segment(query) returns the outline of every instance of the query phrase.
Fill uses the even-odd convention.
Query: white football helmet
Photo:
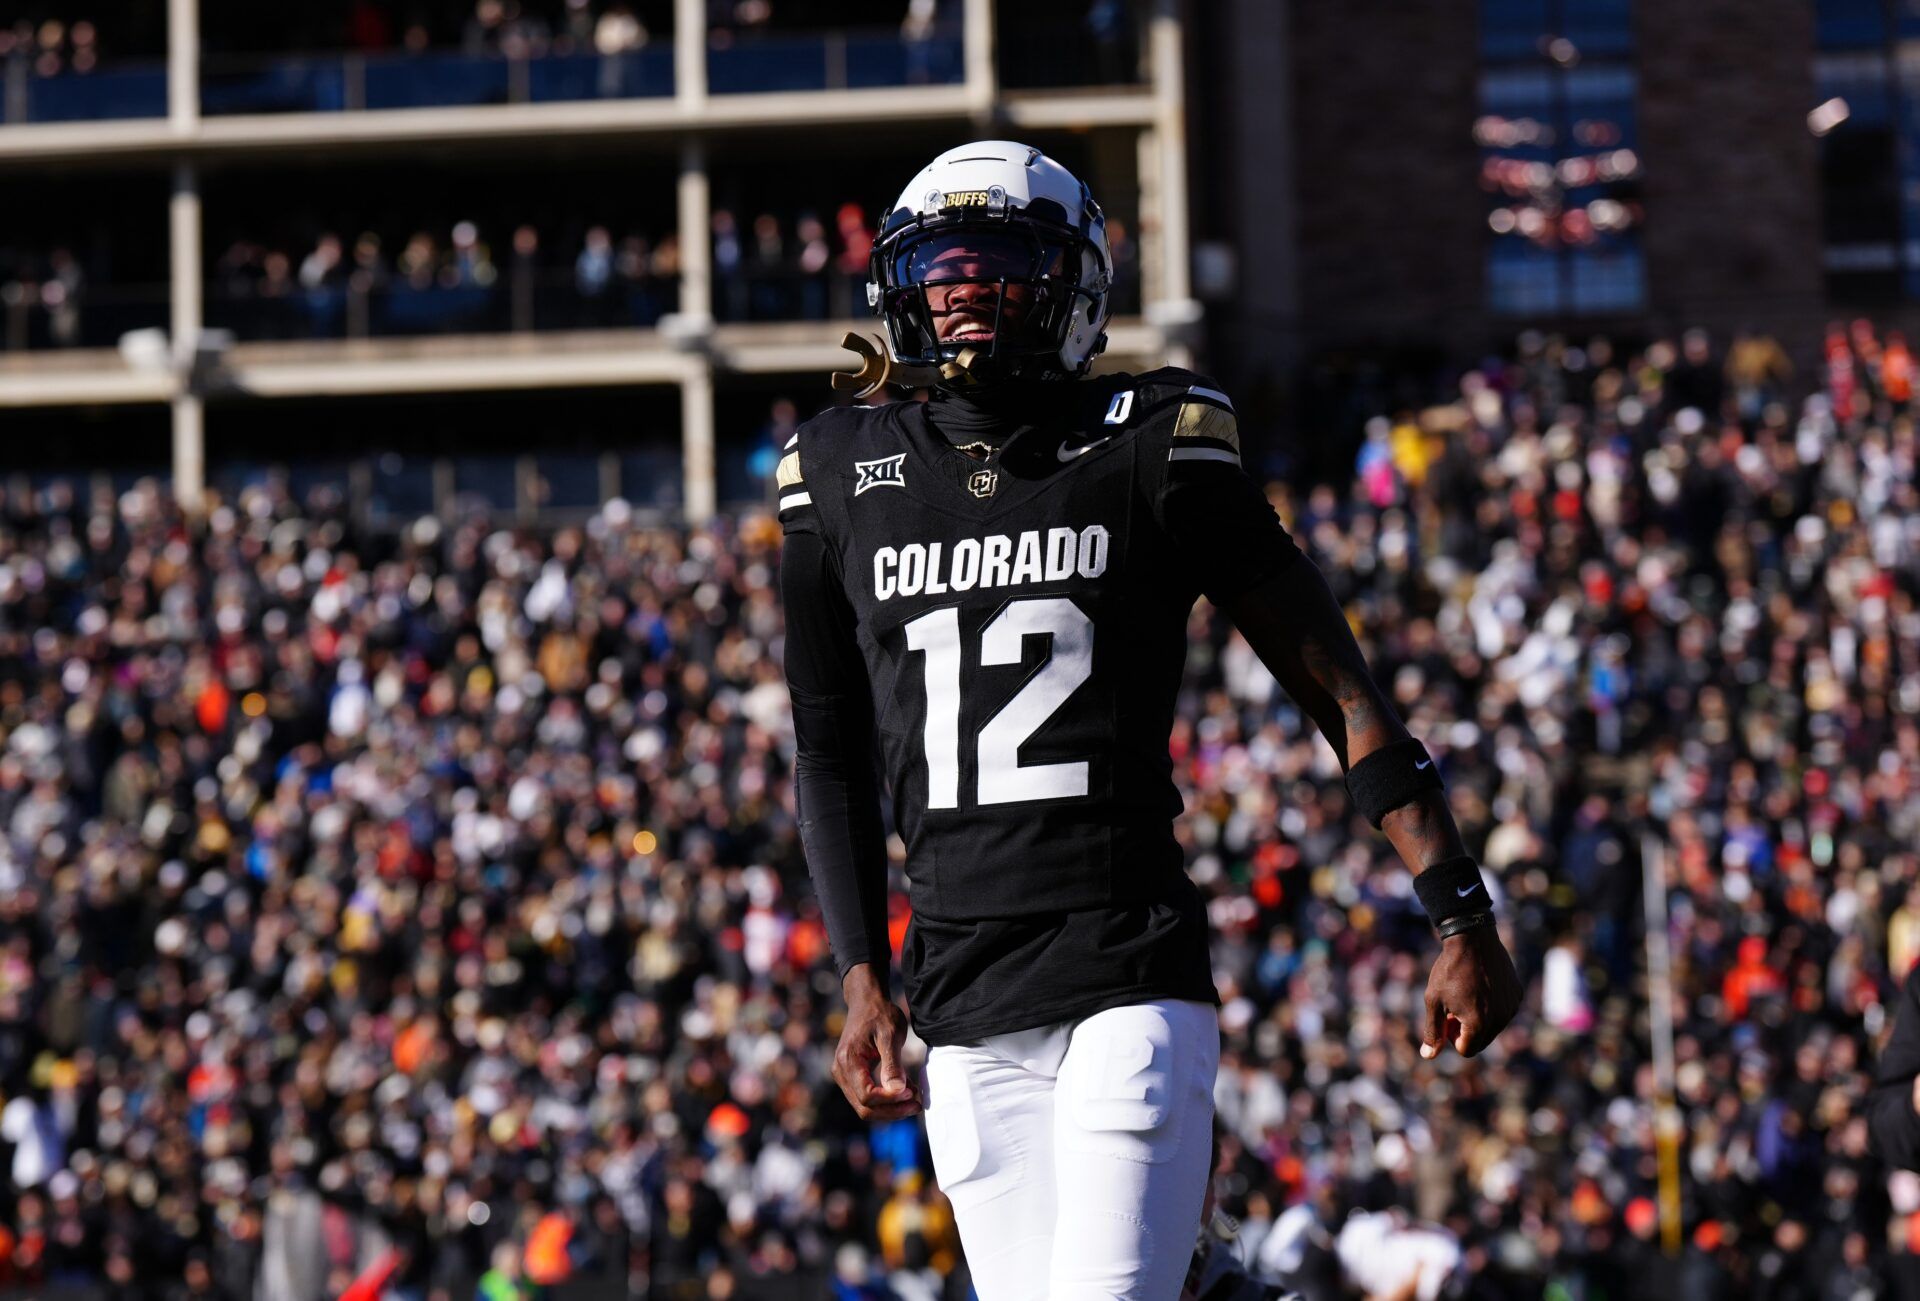
[[[978,141],[943,152],[910,182],[882,224],[870,261],[868,303],[886,322],[889,349],[898,364],[942,367],[975,383],[1003,379],[1069,378],[1081,375],[1104,347],[1111,304],[1112,259],[1103,214],[1086,186],[1064,167],[1035,148],[1007,141]],[[955,327],[969,333],[942,338],[926,289],[933,284],[945,299],[959,285],[994,285],[992,319]],[[1000,329],[1010,285],[1027,285],[1029,318],[1016,338]]]

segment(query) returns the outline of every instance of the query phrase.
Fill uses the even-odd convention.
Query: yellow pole
[[[1684,1132],[1683,1116],[1675,1103],[1674,1080],[1675,1073],[1672,1010],[1673,993],[1668,932],[1667,894],[1663,846],[1650,834],[1642,840],[1643,883],[1650,1034],[1655,1071],[1656,1106],[1654,1124],[1658,1169],[1658,1203],[1663,1247],[1670,1256],[1680,1253],[1682,1240],[1680,1170],[1679,1155]]]

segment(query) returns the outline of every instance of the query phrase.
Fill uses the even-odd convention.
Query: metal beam
[[[971,122],[977,115],[969,87],[960,85],[714,96],[695,109],[669,98],[201,118],[189,127],[177,127],[168,119],[11,125],[0,129],[0,167],[174,159],[184,157],[228,158],[302,151],[374,151],[419,145],[623,137],[674,142],[695,135],[764,134],[770,126],[785,129]],[[1048,130],[1138,127],[1157,120],[1158,110],[1151,95],[1138,89],[1006,95],[998,107],[1010,126]]]
[[[205,445],[204,407],[200,397],[189,392],[176,392],[171,402],[171,466],[174,497],[187,516],[199,516],[204,510],[206,452]]]
[[[689,371],[681,386],[682,467],[683,473],[683,513],[689,524],[702,524],[712,517],[717,507],[717,489],[715,467],[715,412],[713,374],[710,368],[703,365]]]
[[[168,76],[167,81],[168,125],[175,135],[190,133],[199,120],[199,23],[198,0],[168,0]]]
[[[873,334],[870,323],[842,323],[785,338],[752,333],[761,327],[720,327],[714,334],[713,353],[716,366],[722,371],[737,374],[820,374],[823,384],[831,371],[853,369],[852,355],[838,342],[849,327]],[[1109,345],[1101,360],[1109,370],[1135,364],[1157,366],[1164,343],[1162,332],[1135,319],[1109,325]]]
[[[677,187],[677,229],[679,233],[680,281],[679,313],[696,333],[710,327],[713,309],[712,276],[711,196],[705,149],[699,140],[689,140],[682,146]]]
[[[703,0],[675,0],[674,15],[674,42],[675,96],[684,108],[695,108],[707,98],[707,7]]]
[[[713,514],[717,504],[714,381],[713,362],[706,350],[713,326],[711,199],[704,144],[695,138],[683,144],[677,194],[677,222],[680,235],[681,273],[680,326],[676,332],[690,349],[681,381],[681,440],[684,514],[688,521],[701,524]],[[682,0],[681,13],[693,6],[693,0]]]
[[[963,48],[965,85],[976,114],[983,118],[991,114],[998,90],[996,59],[996,37],[993,0],[965,0],[963,11]]]
[[[625,136],[681,140],[690,132],[764,134],[770,127],[797,128],[966,120],[972,111],[964,85],[717,96],[695,111],[672,98],[494,105],[313,114],[243,115],[203,118],[189,131],[177,131],[165,121],[30,124],[0,128],[0,165],[71,163],[91,159],[120,161],[145,155],[158,161],[177,156],[236,157],[298,149],[309,151],[372,149],[425,144]]]
[[[675,384],[686,375],[693,358],[665,350],[642,351],[611,348],[595,352],[519,355],[503,351],[478,353],[465,357],[428,357],[312,362],[234,362],[225,368],[220,394],[272,398]]]
[[[193,164],[184,162],[176,165],[169,208],[170,244],[170,338],[175,388],[172,400],[172,456],[174,495],[189,515],[200,512],[205,483],[205,446],[204,415],[198,395],[191,391],[185,377],[190,374],[202,329],[202,207]]]
[[[1046,130],[1079,130],[1095,128],[1139,128],[1152,125],[1159,120],[1160,108],[1148,90],[1128,89],[1119,91],[1065,92],[1040,92],[1007,97],[1002,106],[1003,120],[1015,127]]]
[[[1181,25],[1175,0],[1159,0],[1150,27],[1150,56],[1158,156],[1158,214],[1162,252],[1161,291],[1166,298],[1177,301],[1191,298],[1190,243],[1187,202],[1184,52]]]
[[[117,355],[107,354],[99,371],[25,370],[0,375],[0,408],[157,404],[170,402],[178,386],[171,375],[164,372],[138,372],[121,367]]]
[[[705,356],[668,346],[657,331],[626,329],[351,341],[306,341],[235,344],[205,394],[214,403],[233,398],[272,398],[682,384],[688,374],[709,364]],[[117,351],[106,349],[0,355],[0,408],[169,403],[177,387],[170,371],[132,369]],[[726,374],[818,376],[824,387],[829,371],[848,367],[850,355],[838,345],[842,334],[867,322],[723,324],[712,331],[711,365]],[[1134,318],[1113,323],[1103,366],[1156,365],[1165,341],[1161,331]]]

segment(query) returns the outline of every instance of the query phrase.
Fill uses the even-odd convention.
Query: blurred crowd
[[[832,232],[818,214],[803,210],[790,225],[773,212],[761,212],[746,223],[729,208],[717,208],[712,215],[712,268],[716,292],[715,313],[721,321],[807,319],[868,316],[865,287],[875,234],[874,223],[858,203],[846,202],[834,208]]]
[[[678,305],[679,239],[671,232],[654,239],[635,231],[615,239],[608,225],[592,225],[569,246],[556,246],[533,223],[516,225],[498,253],[475,222],[462,219],[443,232],[418,230],[392,245],[374,231],[362,231],[349,246],[337,233],[325,232],[301,255],[250,240],[234,241],[215,263],[209,298],[209,318],[246,338],[329,337],[478,330],[650,326]]]
[[[21,17],[0,28],[0,71],[24,68],[36,76],[47,77],[69,73],[86,75],[98,68],[101,56],[99,33],[94,22],[84,17],[67,22],[60,17],[49,16],[38,22],[29,17]]]
[[[680,255],[677,232],[657,236],[593,224],[564,244],[527,222],[513,228],[505,247],[497,252],[476,222],[462,219],[444,234],[419,229],[395,247],[366,230],[348,246],[338,234],[324,232],[304,255],[249,240],[235,241],[215,264],[209,311],[244,338],[309,337],[486,329],[651,327],[678,304]],[[747,232],[731,210],[722,207],[713,214],[713,310],[719,320],[819,320],[867,313],[864,286],[873,228],[860,204],[847,201],[836,208],[832,235],[814,212],[757,214]]]
[[[458,43],[467,53],[499,52],[525,59],[582,52],[621,53],[644,47],[650,39],[670,38],[674,5],[662,0],[473,0],[462,19],[460,0],[434,5],[415,0],[354,0],[340,35],[357,48],[380,51],[396,43],[413,50],[448,44],[457,29]],[[706,21],[711,43],[730,46],[737,37],[792,29],[899,28],[909,39],[924,38],[932,25],[957,21],[958,0],[706,0]]]
[[[1864,325],[1832,332],[1825,373],[1794,381],[1785,351],[1764,336],[1716,343],[1701,331],[1627,355],[1606,342],[1523,336],[1513,357],[1470,372],[1443,402],[1369,422],[1350,484],[1316,487],[1282,507],[1349,610],[1377,675],[1440,761],[1463,834],[1487,867],[1530,998],[1520,1021],[1478,1062],[1418,1060],[1423,925],[1395,858],[1351,819],[1331,757],[1237,641],[1228,641],[1175,735],[1190,784],[1195,873],[1218,881],[1216,964],[1229,1047],[1217,1097],[1229,1138],[1219,1173],[1248,1258],[1297,1277],[1310,1297],[1357,1280],[1339,1235],[1371,1211],[1403,1214],[1383,1242],[1441,1234],[1458,1249],[1473,1297],[1867,1298],[1913,1294],[1919,1183],[1870,1159],[1861,1107],[1898,983],[1914,960],[1920,889],[1910,834],[1920,817],[1920,618],[1912,604],[1920,520],[1907,346]],[[1668,886],[1683,1251],[1661,1253],[1647,977],[1642,959],[1644,849],[1653,846]]]
[[[83,331],[83,307],[88,278],[80,261],[68,247],[58,246],[42,251],[8,247],[0,248],[0,347],[18,351],[30,346],[77,347],[87,341]]]
[[[244,0],[204,0],[203,28],[207,52],[216,58],[247,52],[282,51],[388,53],[456,49],[468,54],[503,54],[512,58],[627,53],[672,36],[673,0],[354,0],[338,5],[300,7],[283,14],[263,15]],[[149,59],[164,56],[164,15],[125,0],[98,0],[77,15],[70,4],[32,0],[0,28],[0,71],[12,62],[41,77],[92,73],[102,66],[101,27],[124,36],[108,59]],[[760,33],[829,29],[897,29],[910,41],[958,24],[957,0],[707,0],[709,38],[720,47]],[[1116,0],[1102,0],[1093,8],[1117,8]]]
[[[535,534],[470,515],[362,536],[337,497],[248,489],[190,527],[156,484],[120,494],[0,499],[0,1222],[0,1285],[72,1286],[106,1298],[491,1298],[964,1298],[966,1270],[916,1122],[860,1125],[827,1076],[842,1009],[793,826],[774,523],[757,511],[694,530],[654,528],[614,500],[582,527]],[[1380,417],[1365,432],[1350,481],[1272,494],[1346,606],[1380,679],[1441,763],[1467,843],[1485,862],[1529,996],[1519,1021],[1479,1060],[1416,1055],[1430,936],[1391,848],[1353,813],[1331,751],[1223,621],[1201,606],[1172,749],[1191,869],[1210,902],[1224,1037],[1215,1195],[1234,1252],[1315,1300],[1366,1293],[1481,1297],[1867,1299],[1910,1295],[1920,1184],[1871,1160],[1859,1110],[1896,985],[1920,950],[1920,615],[1912,600],[1920,521],[1906,344],[1863,327],[1835,329],[1822,374],[1794,376],[1771,340],[1687,337],[1636,351],[1531,335],[1424,408]],[[1672,962],[1683,1252],[1661,1253],[1642,916],[1643,846],[1661,845]],[[906,922],[896,862],[895,938]]]
[[[246,339],[323,338],[462,331],[654,326],[679,303],[680,237],[596,224],[567,238],[521,222],[497,248],[478,222],[462,219],[443,230],[417,229],[399,240],[366,229],[349,241],[334,231],[322,232],[303,250],[247,237],[231,241],[211,265],[207,301],[208,322]],[[814,211],[760,212],[748,220],[722,206],[712,216],[713,312],[721,322],[868,319],[865,285],[876,222],[859,202],[834,204],[830,224]],[[110,346],[99,326],[88,330],[87,299],[148,303],[151,312],[164,309],[164,286],[102,285],[91,293],[84,267],[66,247],[44,251],[0,249],[0,348]],[[1109,227],[1119,285],[1118,312],[1138,311],[1138,249],[1124,223],[1114,220]]]

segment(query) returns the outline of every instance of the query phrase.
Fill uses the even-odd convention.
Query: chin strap
[[[830,377],[831,386],[835,391],[851,392],[862,399],[889,385],[904,389],[926,388],[939,384],[966,386],[981,382],[979,372],[983,357],[977,350],[964,347],[955,358],[937,367],[902,364],[894,361],[885,346],[851,330],[843,336],[842,346],[856,354],[858,368],[852,372],[834,371]]]
[[[940,369],[940,375],[948,384],[969,385],[982,383],[979,367],[983,359],[977,350],[969,347],[961,350],[953,360],[943,363]]]
[[[856,397],[865,398],[889,385],[907,389],[930,386],[938,380],[938,373],[931,367],[902,365],[894,361],[885,347],[861,334],[849,331],[843,337],[841,345],[856,354],[857,369],[851,372],[835,371],[830,376],[831,387],[837,391],[851,391]]]

